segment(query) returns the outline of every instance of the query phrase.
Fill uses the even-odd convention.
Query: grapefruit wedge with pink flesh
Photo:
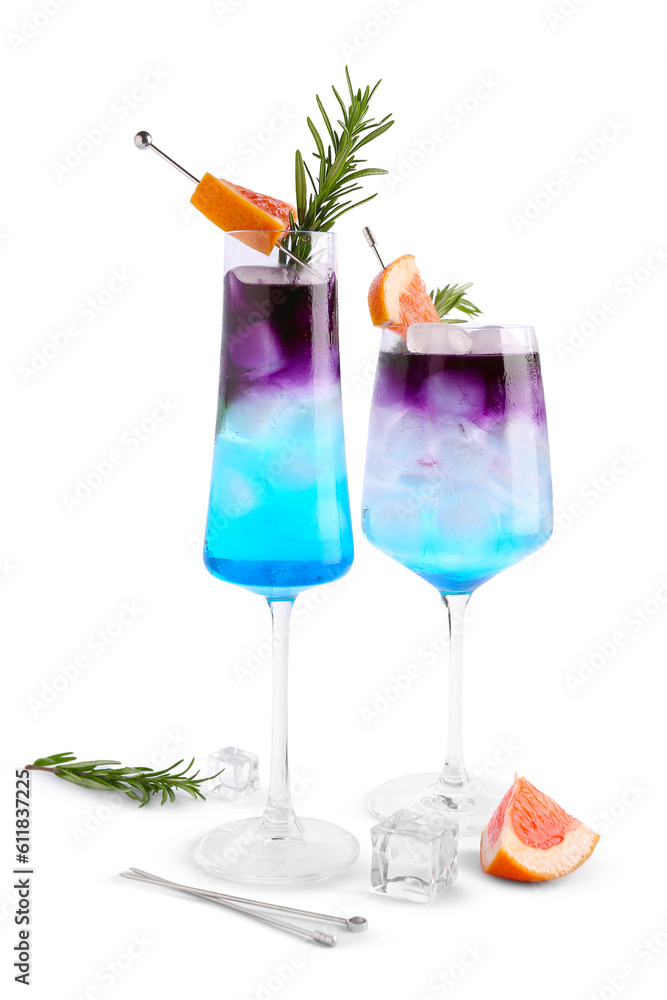
[[[261,194],[206,173],[197,186],[190,202],[211,221],[225,231],[241,231],[236,233],[238,239],[254,249],[268,255],[282,238],[289,225],[289,212],[296,219],[296,208],[291,204],[270,196]]]
[[[592,853],[599,839],[599,835],[569,814],[549,796],[540,791],[525,778],[515,775],[514,783],[503,798],[482,834],[480,857],[482,869],[487,873],[511,880],[531,882],[546,881],[564,876],[578,868]]]
[[[413,255],[407,254],[398,258],[376,275],[371,284],[368,295],[368,304],[372,321],[375,326],[406,327],[414,323],[440,322],[439,315],[420,275]]]

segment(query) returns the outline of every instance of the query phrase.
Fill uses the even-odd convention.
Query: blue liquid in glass
[[[206,566],[213,575],[269,597],[291,597],[305,589],[337,579],[350,569],[353,551],[342,420],[337,330],[336,291],[333,277],[327,282],[295,282],[294,271],[272,267],[237,267],[226,275],[219,405],[204,555]]]

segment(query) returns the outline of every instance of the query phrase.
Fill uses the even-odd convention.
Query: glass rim
[[[239,234],[244,234],[261,232],[266,233],[280,233],[284,236],[323,236],[336,238],[337,234],[330,231],[323,231],[271,229],[238,229],[225,231],[225,235],[232,236]]]
[[[527,331],[536,332],[533,324],[515,323],[481,322],[477,321],[450,323],[444,321],[434,322],[415,323],[406,325],[388,323],[380,329],[393,331],[398,330],[407,330],[416,327],[429,327],[441,329],[462,329],[467,331],[476,330],[496,329],[500,330]]]

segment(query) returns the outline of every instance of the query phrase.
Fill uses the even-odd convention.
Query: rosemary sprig
[[[149,767],[112,767],[108,765],[120,765],[119,761],[109,760],[77,761],[74,755],[68,752],[36,759],[33,764],[26,765],[26,769],[48,771],[63,779],[88,788],[118,791],[139,802],[140,808],[149,802],[151,795],[162,794],[161,805],[175,801],[175,789],[181,789],[195,798],[205,799],[200,790],[200,785],[210,778],[198,778],[199,770],[189,776],[187,772],[194,766],[194,759],[180,772],[175,770],[184,760],[180,760],[159,772]]]
[[[290,218],[290,227],[306,232],[329,231],[337,219],[345,213],[374,198],[376,193],[357,201],[346,197],[363,188],[359,181],[368,176],[387,174],[385,169],[360,166],[368,161],[359,157],[359,150],[388,130],[394,123],[390,113],[380,120],[369,117],[369,105],[381,81],[372,88],[354,91],[347,66],[345,72],[349,98],[347,103],[333,86],[332,89],[343,115],[333,123],[318,94],[316,100],[327,134],[325,141],[309,116],[307,123],[316,145],[313,156],[318,162],[317,168],[312,172],[298,149],[295,155],[295,178],[298,225]],[[310,242],[307,238],[291,237],[290,250],[305,261],[304,253],[310,252]]]
[[[464,284],[447,284],[444,288],[433,291],[429,293],[441,320],[449,324],[458,324],[466,322],[468,318],[481,315],[481,310],[464,297],[467,290],[472,286],[472,282]],[[454,318],[449,315],[455,309],[464,314],[464,318]]]

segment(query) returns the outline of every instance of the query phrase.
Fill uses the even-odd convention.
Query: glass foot
[[[459,837],[479,836],[485,827],[509,786],[495,780],[476,781],[472,780],[466,789],[449,792],[443,789],[439,773],[421,773],[393,779],[381,785],[372,792],[369,802],[371,810],[381,818],[385,818],[402,809],[410,809],[420,812],[444,815],[459,822]]]
[[[294,884],[327,879],[343,873],[355,863],[359,855],[359,843],[353,835],[339,826],[325,821],[298,818],[298,836],[275,837],[260,825],[260,819],[256,817],[228,823],[213,830],[202,839],[194,855],[200,865],[217,876],[236,881],[270,884]]]

